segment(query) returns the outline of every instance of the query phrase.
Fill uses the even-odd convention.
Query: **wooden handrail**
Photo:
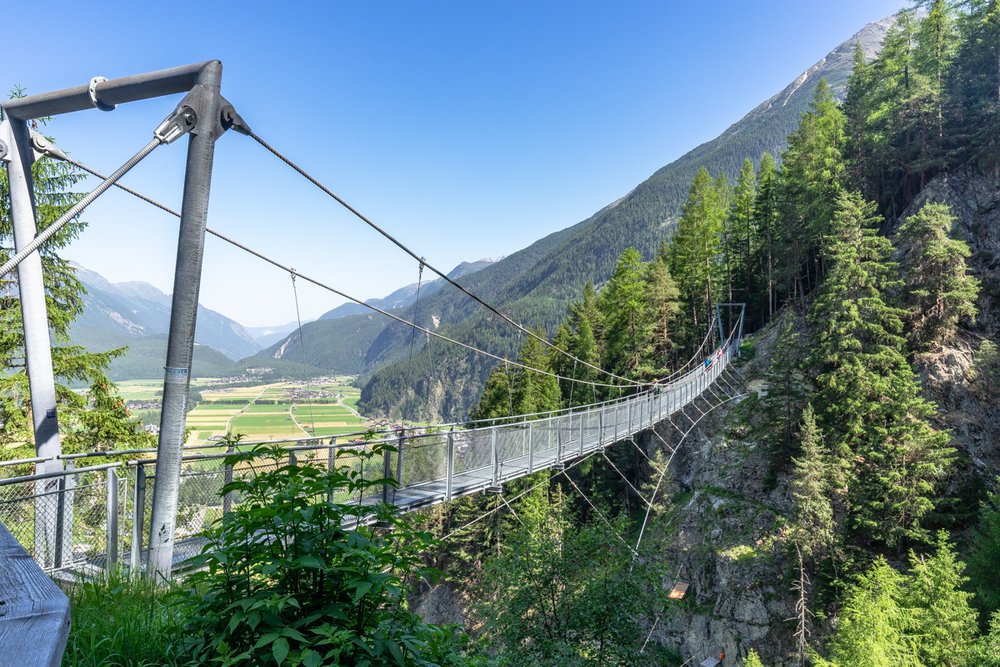
[[[70,611],[68,598],[40,568],[33,559],[2,524],[0,524],[0,663],[31,667],[56,667],[60,665],[67,641],[70,627]]]

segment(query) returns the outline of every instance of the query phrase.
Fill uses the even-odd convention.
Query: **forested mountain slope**
[[[591,218],[551,235],[463,280],[463,284],[492,303],[524,316],[518,320],[529,326],[544,325],[551,334],[553,324],[562,317],[566,302],[578,296],[582,285],[588,281],[599,285],[607,280],[619,255],[626,247],[634,247],[649,258],[660,241],[669,238],[695,173],[702,167],[734,181],[745,156],[757,160],[766,151],[776,154],[785,148],[787,135],[794,130],[810,102],[820,79],[828,81],[835,97],[843,97],[856,42],[869,58],[876,55],[894,18],[871,23],[835,49],[773,97],[765,101],[715,139],[700,146],[661,169],[622,198],[594,214]],[[516,332],[483,318],[480,308],[453,290],[444,289],[407,312],[426,326],[432,316],[445,325],[442,331],[451,332],[456,324],[474,315],[477,329],[487,327],[490,332],[479,332],[478,339],[490,342],[489,351],[506,355],[517,349]],[[399,388],[407,386],[402,377],[409,374],[412,362],[407,361],[407,368],[390,365],[377,369],[363,395],[363,408],[374,413],[401,414]],[[383,362],[403,355],[410,338],[400,326],[384,329],[376,344],[378,353],[368,356]],[[442,399],[441,403],[453,406],[447,414],[425,414],[421,417],[462,418],[475,401],[479,391],[463,383],[466,395]],[[438,363],[435,370],[436,377],[421,381],[439,384],[436,391],[447,395],[457,376]],[[466,369],[468,361],[454,364]]]

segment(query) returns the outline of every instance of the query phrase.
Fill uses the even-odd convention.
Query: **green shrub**
[[[389,505],[362,506],[355,502],[332,502],[328,499],[376,496],[384,480],[365,478],[366,461],[329,470],[306,463],[287,465],[287,454],[278,447],[264,445],[226,458],[236,470],[258,470],[254,474],[225,486],[222,493],[237,492],[243,501],[206,532],[209,541],[197,563],[202,568],[187,579],[190,588],[179,600],[189,609],[186,656],[198,664],[217,665],[392,665],[463,665],[453,630],[426,624],[405,608],[405,581],[431,577],[434,573],[424,566],[419,554],[433,543],[430,534],[416,530]],[[381,457],[385,449],[377,444],[366,458]],[[348,527],[374,519],[372,526]]]

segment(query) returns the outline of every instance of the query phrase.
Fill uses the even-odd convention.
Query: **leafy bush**
[[[187,579],[191,587],[180,599],[190,612],[185,630],[190,639],[185,654],[199,664],[306,665],[462,665],[455,633],[450,629],[426,624],[405,608],[405,580],[430,577],[433,573],[423,565],[419,554],[433,542],[430,534],[416,530],[384,503],[366,507],[356,502],[336,502],[337,498],[373,497],[384,480],[364,478],[365,462],[328,469],[310,464],[287,465],[287,453],[278,447],[264,445],[227,457],[226,464],[250,475],[225,486],[221,493],[238,493],[242,502],[206,532],[209,541],[197,563],[202,568]],[[386,449],[376,444],[365,458],[380,457]],[[372,526],[350,526],[373,521]]]

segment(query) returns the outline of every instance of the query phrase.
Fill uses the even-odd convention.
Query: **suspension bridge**
[[[659,437],[669,458],[659,472],[654,498],[679,444],[710,411],[743,395],[743,382],[732,365],[743,335],[743,310],[741,304],[719,304],[702,343],[688,362],[669,376],[650,384],[619,376],[560,349],[440,271],[255,133],[221,93],[221,62],[210,62],[109,81],[96,77],[88,85],[5,102],[0,130],[0,158],[7,163],[15,237],[14,253],[0,267],[0,278],[16,269],[23,315],[37,457],[0,464],[0,472],[13,466],[34,466],[32,474],[0,478],[0,520],[45,572],[89,572],[123,563],[167,576],[201,549],[200,530],[211,520],[231,510],[234,499],[219,494],[222,486],[247,470],[233,470],[217,447],[185,447],[183,440],[204,236],[208,233],[286,272],[293,279],[302,279],[420,333],[506,365],[624,394],[623,398],[541,414],[515,416],[473,424],[448,424],[378,433],[366,442],[346,444],[336,438],[308,438],[282,443],[290,464],[306,458],[320,465],[352,465],[366,474],[393,481],[352,500],[362,504],[390,503],[404,513],[486,490],[501,493],[506,482],[544,470],[563,472],[618,442],[635,442],[635,435],[647,431]],[[114,453],[130,460],[80,466],[109,452],[68,455],[61,453],[39,248],[102,194],[115,186],[180,219],[180,229],[158,448]],[[425,267],[514,330],[599,373],[602,381],[565,377],[466,343],[371,305],[244,244],[207,227],[208,187],[215,141],[229,129],[253,140],[417,262],[421,274]],[[112,110],[118,104],[175,93],[187,95],[154,131],[152,140],[108,177],[73,159],[30,127],[31,119],[86,109]],[[64,161],[100,179],[100,184],[39,233],[32,193],[31,164],[37,155]],[[176,211],[118,182],[156,148],[190,134],[182,210]],[[372,447],[389,444],[372,470]],[[677,433],[669,442],[657,432],[662,423]],[[11,539],[0,530],[0,544]]]

